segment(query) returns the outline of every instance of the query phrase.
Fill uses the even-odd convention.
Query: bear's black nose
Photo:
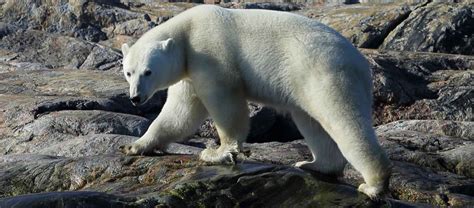
[[[136,97],[131,97],[130,100],[134,105],[136,105],[140,103],[140,97],[138,96],[134,96]]]

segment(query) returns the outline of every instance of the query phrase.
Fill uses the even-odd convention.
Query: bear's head
[[[124,56],[123,63],[123,72],[126,79],[130,86],[130,100],[135,105],[139,105],[144,103],[158,91],[166,88],[180,80],[183,73],[176,52],[176,47],[173,39],[170,38],[166,40],[154,42],[152,43],[138,40],[134,45],[130,47],[126,44],[122,44],[122,52]]]

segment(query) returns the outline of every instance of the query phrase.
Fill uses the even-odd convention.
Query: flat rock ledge
[[[30,155],[29,160],[24,157],[6,156],[0,166],[1,187],[0,196],[0,207],[163,207],[272,207],[276,206],[289,207],[331,207],[335,206],[366,207],[384,206],[391,207],[409,207],[413,204],[392,200],[374,202],[370,201],[364,194],[358,193],[355,187],[330,179],[315,175],[289,166],[265,164],[247,161],[242,161],[232,166],[220,166],[205,164],[197,160],[197,156],[183,155],[175,155],[155,157],[131,157],[119,155],[110,155],[73,158],[53,157],[42,157]]]

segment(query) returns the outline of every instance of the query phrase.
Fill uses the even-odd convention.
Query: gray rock
[[[55,148],[54,150],[60,151],[64,148],[71,148],[82,149],[77,147],[75,141],[69,141],[78,136],[98,134],[102,133],[138,136],[143,135],[151,121],[147,119],[127,114],[99,111],[60,111],[50,113],[40,117],[14,131],[14,135],[10,136],[11,138],[2,141],[4,147],[10,147],[4,151],[11,153],[42,152],[44,148]],[[90,151],[104,151],[92,145],[85,147],[92,149]],[[98,143],[99,138],[89,138]],[[53,154],[56,155],[65,155],[63,154]]]
[[[283,2],[285,3],[264,2],[262,3],[258,2],[254,3],[248,2],[250,3],[245,3],[241,6],[245,9],[264,9],[268,10],[287,11],[291,11],[300,10],[302,6],[294,3],[289,3]]]
[[[11,196],[0,200],[0,204],[14,204],[22,202],[26,205],[43,202],[47,204],[55,204],[66,196],[77,196],[77,198],[66,200],[66,204],[83,202],[92,205],[112,203],[107,199],[113,198],[105,194],[91,193],[92,196],[80,192],[68,193],[51,193],[51,195],[35,195],[12,197],[17,195],[49,191],[97,191],[129,198],[116,201],[114,203],[131,202],[157,202],[173,207],[179,204],[184,205],[202,204],[208,206],[249,206],[253,207],[289,206],[307,207],[312,206],[375,206],[376,204],[357,192],[354,187],[318,180],[310,174],[290,167],[270,165],[247,162],[239,163],[234,166],[200,166],[195,157],[184,156],[142,157],[104,156],[102,157],[86,157],[74,159],[51,160],[38,163],[0,163],[0,184],[3,188],[0,192],[0,196]],[[381,204],[403,205],[405,203],[390,200]]]
[[[382,133],[393,131],[414,131],[418,132],[450,137],[473,141],[474,139],[474,122],[451,121],[443,120],[404,120],[390,123],[377,127],[377,132]]]
[[[107,47],[106,47],[99,45],[95,45],[95,46],[82,64],[79,68],[82,69],[87,69],[108,70],[121,71],[122,69],[121,68],[122,54],[115,51]]]
[[[355,46],[363,48],[378,48],[382,43],[387,35],[396,27],[407,18],[414,8],[413,6],[410,6],[405,3],[394,3],[392,4],[368,5],[355,5],[336,7],[311,8],[301,11],[300,13],[315,19],[335,29],[352,42]]]
[[[474,183],[473,179],[447,172],[439,172],[410,163],[393,161],[392,174],[390,181],[390,193],[393,197],[403,201],[407,201],[430,204],[431,205],[426,207],[443,207],[447,206],[458,207],[469,207],[474,205],[474,198],[472,195],[472,187]],[[360,174],[350,167],[346,169],[344,177],[342,180],[354,185],[360,184],[363,180]]]
[[[403,119],[435,119],[465,121],[470,121],[474,120],[472,107],[474,102],[472,94],[474,92],[472,70],[474,67],[474,59],[470,56],[444,54],[386,51],[362,50],[370,62],[374,75],[374,114],[375,124],[377,125]]]
[[[297,162],[304,161],[310,161],[313,159],[310,151],[306,144],[303,140],[297,140],[289,142],[277,142],[255,143],[244,143],[243,147],[244,151],[248,151],[248,155],[246,158],[244,155],[243,159],[248,160],[258,161],[266,163],[277,164],[289,165],[293,165]]]
[[[103,134],[79,137],[46,149],[48,154],[66,153],[71,159],[30,155],[9,155],[0,157],[0,171],[0,177],[5,184],[0,184],[11,196],[11,188],[18,194],[27,194],[33,192],[68,190],[104,191],[109,194],[119,194],[149,200],[159,198],[159,202],[175,204],[203,203],[212,206],[218,197],[221,203],[237,203],[226,199],[243,199],[239,203],[261,204],[266,198],[253,198],[238,189],[253,190],[255,195],[267,195],[269,190],[278,190],[279,186],[267,185],[271,188],[258,189],[263,186],[258,184],[277,183],[274,179],[287,177],[287,171],[293,173],[294,169],[281,166],[268,169],[271,165],[256,164],[249,161],[262,161],[268,163],[292,165],[298,161],[311,159],[311,154],[302,140],[289,143],[278,143],[244,144],[244,149],[250,152],[250,156],[240,155],[238,165],[232,168],[224,166],[204,166],[193,156],[126,157],[113,155],[118,145],[132,141],[137,137]],[[467,206],[473,203],[469,190],[473,183],[472,179],[451,173],[438,171],[428,168],[433,166],[425,164],[417,165],[404,162],[395,162],[394,173],[391,182],[391,194],[401,199],[421,203],[428,202],[433,205],[444,206],[448,205]],[[438,122],[420,121],[421,123],[395,125],[403,129],[420,130],[431,129],[435,132],[448,127]],[[384,135],[394,138],[401,137],[389,126],[385,127],[386,131],[378,130],[383,146],[389,151],[391,158],[401,152],[390,153],[390,147],[384,139]],[[197,154],[201,149],[173,143],[167,152],[175,153]],[[360,174],[349,168],[342,179],[356,186],[361,182]],[[443,136],[437,136],[443,141],[439,147],[446,148],[458,148],[456,140],[450,143],[449,138],[442,140]],[[304,179],[305,183],[313,184],[332,179],[322,176],[311,176],[311,179]],[[302,188],[313,196],[319,193],[317,187],[300,184]],[[311,204],[301,204],[301,206],[311,206],[320,203],[326,202],[327,198],[318,198],[313,201],[303,198]],[[426,151],[434,149],[422,142],[412,144]],[[284,203],[298,203],[289,198],[279,196]],[[215,194],[230,189],[229,195],[225,194],[224,199]],[[329,189],[335,191],[335,195],[340,196],[340,187]],[[343,200],[342,204],[352,204],[351,200]],[[255,175],[244,172],[248,170],[256,171]],[[281,181],[282,187],[293,187]],[[17,178],[21,178],[24,183],[20,186]],[[33,175],[36,179],[32,182],[28,182]],[[409,151],[418,151],[408,148],[404,155]],[[414,140],[408,137],[403,141]],[[234,179],[236,173],[240,179]],[[456,126],[466,126],[464,123]],[[449,130],[445,132],[456,132]],[[162,187],[157,189],[152,187]]]
[[[157,25],[155,23],[149,20],[143,19],[133,19],[131,20],[117,24],[109,28],[104,29],[107,31],[108,35],[109,38],[114,36],[121,35],[132,36],[138,38],[142,35],[147,31]],[[162,21],[158,23],[162,23],[164,21]]]
[[[26,62],[39,63],[48,68],[57,68],[62,67],[76,69],[80,68],[90,69],[107,70],[113,68],[119,72],[122,57],[121,54],[112,50],[99,45],[65,36],[54,35],[40,31],[30,30],[19,30],[14,33],[10,33],[3,37],[0,46],[3,49],[15,54],[15,57],[7,61],[22,62]]]
[[[38,161],[40,161],[44,160],[49,161],[57,159],[63,159],[63,157],[54,156],[48,155],[28,154],[9,154],[11,155],[6,155],[0,156],[0,163],[26,163],[24,164],[31,163],[38,163]]]
[[[39,154],[60,156],[77,158],[77,157],[105,155],[110,154],[121,154],[119,151],[119,146],[131,143],[140,138],[139,137],[116,134],[89,134],[91,135],[80,136],[60,142],[51,143],[51,145],[42,149],[37,149],[32,151]],[[195,147],[176,143],[172,143],[162,152],[155,152],[159,155],[168,154],[191,155],[198,155],[202,150],[202,148]]]
[[[393,50],[435,52],[474,55],[474,35],[474,15],[472,3],[432,3],[415,11],[402,23],[392,32],[387,37],[381,47],[382,49]]]
[[[376,130],[390,158],[393,160],[409,162],[440,171],[447,171],[469,177],[474,177],[474,153],[472,150],[474,143],[470,134],[473,123],[469,122],[435,121],[413,121],[398,121],[377,127]]]
[[[47,70],[29,71],[16,70],[11,72],[0,74],[0,107],[3,111],[0,115],[0,120],[4,121],[0,126],[0,152],[5,153],[10,151],[17,152],[23,152],[39,139],[43,145],[49,146],[56,141],[60,141],[75,137],[79,135],[93,133],[117,133],[137,136],[143,134],[149,123],[149,119],[126,114],[132,114],[144,116],[155,115],[159,112],[164,102],[165,95],[161,93],[157,94],[148,104],[139,108],[132,106],[126,93],[128,85],[120,75],[90,71]],[[23,144],[15,147],[19,143]]]
[[[4,38],[3,37],[15,32],[15,31],[19,29],[18,28],[12,25],[2,22],[0,22],[0,38]]]
[[[27,132],[37,136],[55,132],[61,133],[65,133],[73,135],[85,135],[98,133],[117,134],[135,136],[140,136],[144,134],[151,122],[148,119],[134,115],[111,112],[95,110],[87,111],[75,110],[73,111],[68,110],[62,111],[52,112],[35,119],[35,121],[26,125],[18,131]]]
[[[136,136],[142,136],[151,122],[147,119],[142,117],[126,114],[93,110],[95,111],[83,111],[77,110],[75,111],[62,111],[54,112],[44,115],[25,125],[15,131],[17,140],[21,142],[18,146],[28,146],[40,148],[45,145],[51,145],[64,140],[72,136],[77,136],[101,133],[118,134]]]
[[[7,0],[2,6],[2,21],[13,24],[21,28],[26,29],[42,30],[51,33],[57,33],[68,36],[75,37],[85,40],[96,42],[108,38],[101,28],[112,26],[114,24],[134,19],[144,18],[142,14],[123,9],[124,5],[117,1],[66,1],[40,2],[28,0],[15,1],[11,0]]]

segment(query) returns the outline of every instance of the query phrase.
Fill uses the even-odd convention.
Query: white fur
[[[129,83],[131,97],[138,96],[145,100],[152,96],[156,91],[169,87],[168,99],[162,111],[143,137],[132,144],[122,148],[126,154],[140,154],[148,152],[191,134],[208,114],[214,119],[222,145],[217,149],[207,149],[201,153],[201,160],[220,163],[233,162],[233,155],[239,151],[249,129],[247,101],[256,101],[290,111],[299,129],[305,137],[314,157],[314,161],[297,163],[297,167],[308,168],[325,173],[340,174],[347,161],[363,174],[365,182],[359,190],[374,198],[387,188],[390,163],[378,142],[371,124],[372,85],[371,74],[367,61],[347,40],[330,28],[307,18],[289,13],[259,10],[230,10],[207,5],[198,6],[188,10],[146,33],[131,47],[123,45],[124,61],[124,72]],[[152,72],[150,76],[144,75],[148,69]]]

